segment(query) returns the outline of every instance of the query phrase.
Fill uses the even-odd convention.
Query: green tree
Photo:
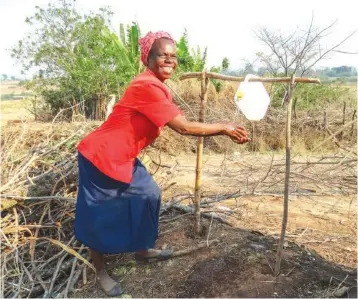
[[[2,74],[1,77],[2,75],[2,80],[5,81],[8,79],[8,78],[7,74]]]
[[[187,30],[185,30],[179,41],[176,45],[177,45],[177,52],[178,64],[177,73],[188,72],[202,72],[206,68],[207,60],[207,48],[205,48],[203,52],[198,45],[195,51],[193,48],[190,53],[190,48],[188,40],[188,35]],[[230,64],[228,58],[224,56],[221,66],[214,66],[210,68],[210,72],[215,72],[219,73],[228,70]],[[222,82],[219,80],[209,79],[215,88],[219,92],[222,88]]]
[[[221,80],[214,79],[210,79],[210,81],[213,85],[214,86],[216,91],[219,92],[222,90],[223,84]],[[221,67],[215,67],[215,66],[210,68],[210,72],[221,73]]]
[[[267,69],[264,67],[259,67],[257,71],[257,75],[261,77],[264,77],[266,73],[268,73]]]
[[[196,51],[194,50],[192,50],[192,55],[193,65],[191,71],[197,72],[201,72],[205,67],[207,55],[207,49],[206,47],[202,54],[199,46],[198,45]]]
[[[87,116],[98,119],[104,116],[105,101],[108,95],[114,93],[118,95],[122,92],[128,83],[140,70],[138,39],[140,33],[138,24],[134,23],[127,27],[127,35],[123,32],[121,24],[120,38],[110,30],[110,19],[113,14],[108,8],[102,8],[97,14],[81,15],[75,8],[75,0],[60,0],[48,3],[47,9],[36,7],[35,15],[25,20],[33,29],[32,33],[19,42],[12,50],[12,56],[23,66],[23,72],[33,69],[37,70],[32,85],[35,90],[42,95],[54,114],[60,109],[84,101],[85,112]]]
[[[227,57],[224,57],[222,61],[222,69],[223,71],[227,71],[228,70],[230,65],[229,60]]]
[[[189,47],[187,30],[185,28],[185,30],[182,36],[179,41],[179,42],[176,43],[177,49],[178,71],[183,72],[192,71],[193,69],[194,64],[194,60],[190,53]]]
[[[243,70],[243,75],[251,74],[255,74],[256,73],[254,69],[253,64],[249,62],[246,62]]]

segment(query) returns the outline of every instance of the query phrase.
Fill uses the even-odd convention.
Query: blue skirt
[[[140,161],[136,159],[133,171],[133,177],[131,185],[113,179],[105,175],[96,168],[93,164],[78,152],[79,180],[79,186],[75,216],[75,235],[76,239],[93,250],[106,254],[113,254],[129,252],[154,248],[155,242],[158,236],[158,225],[160,205],[160,189]]]

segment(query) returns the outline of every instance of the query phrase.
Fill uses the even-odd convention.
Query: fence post
[[[345,123],[346,108],[346,102],[344,102],[343,109],[343,116],[342,125],[346,124]]]
[[[204,137],[198,137],[197,149],[196,170],[195,187],[194,202],[195,220],[194,229],[195,233],[200,233],[201,229],[200,222],[200,201],[201,173],[202,163],[203,149]],[[200,98],[201,98],[199,114],[199,122],[204,122],[205,118],[205,107],[207,100],[207,95],[208,79],[206,76],[206,71],[203,71],[201,78],[201,94]]]
[[[277,254],[274,272],[275,277],[279,274],[284,243],[287,224],[288,218],[288,211],[289,189],[290,169],[291,163],[290,165],[291,159],[290,161],[291,153],[291,122],[292,106],[294,85],[295,79],[294,75],[292,75],[291,82],[289,87],[287,108],[286,129],[286,167],[285,176],[284,199],[284,207],[282,223],[281,232],[279,243],[277,249]]]

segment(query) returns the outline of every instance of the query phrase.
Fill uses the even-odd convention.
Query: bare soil
[[[122,282],[127,294],[135,298],[164,297],[267,297],[271,298],[278,297],[331,297],[333,292],[343,286],[349,287],[349,297],[356,298],[356,270],[330,263],[308,248],[289,242],[285,249],[281,266],[281,273],[276,279],[271,272],[274,266],[277,240],[257,232],[235,228],[213,221],[207,220],[203,221],[205,233],[200,237],[194,239],[190,224],[194,220],[189,216],[183,216],[177,220],[162,226],[158,248],[169,246],[175,250],[179,250],[194,247],[203,242],[215,239],[219,242],[203,249],[195,251],[188,255],[154,263],[137,263],[132,255],[121,255],[108,257],[108,268],[112,276]],[[72,297],[105,297],[103,291],[93,283],[93,273],[90,277],[91,282],[84,286],[82,281]]]

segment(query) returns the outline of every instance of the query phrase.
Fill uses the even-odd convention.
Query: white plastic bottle
[[[249,82],[249,78],[258,77],[254,75],[247,75],[244,81],[240,83],[238,88],[235,94],[234,100],[237,107],[249,121],[258,121],[262,119],[265,115],[267,111],[268,107],[270,103],[270,98],[265,88],[261,82]]]

